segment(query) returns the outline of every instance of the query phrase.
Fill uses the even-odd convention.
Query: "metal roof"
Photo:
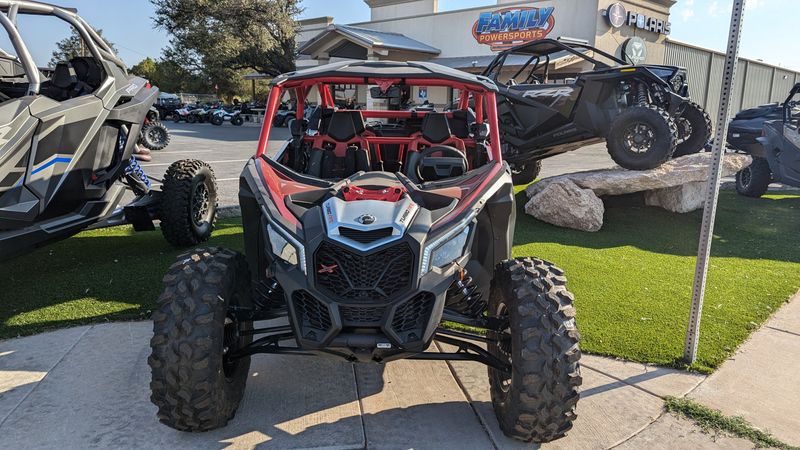
[[[417,52],[437,55],[441,53],[441,50],[399,33],[379,31],[370,29],[346,25],[330,24],[325,31],[320,32],[317,36],[299,46],[299,53],[305,54],[322,41],[331,33],[340,34],[366,47],[382,48]]]
[[[406,62],[350,60],[313,67],[283,74],[273,79],[270,85],[277,85],[292,81],[318,78],[322,79],[332,77],[384,78],[400,78],[408,80],[419,79],[438,79],[479,86],[489,91],[497,91],[496,83],[485,77],[476,75],[429,62],[412,61]]]

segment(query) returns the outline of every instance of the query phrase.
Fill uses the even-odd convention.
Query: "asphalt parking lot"
[[[178,124],[165,120],[165,125],[169,128],[171,135],[171,142],[164,150],[152,152],[152,161],[142,165],[149,176],[160,179],[170,164],[177,160],[190,158],[206,161],[211,165],[217,178],[219,190],[219,205],[224,206],[238,204],[238,178],[245,163],[255,152],[260,131],[260,127],[254,124],[248,124],[238,127],[226,123],[221,126],[216,126],[209,124],[192,124],[182,123]],[[277,148],[289,135],[286,127],[273,130],[270,148]]]
[[[178,159],[191,158],[203,160],[211,165],[216,175],[219,188],[219,206],[238,205],[238,178],[245,163],[255,152],[260,130],[259,125],[249,124],[239,127],[226,123],[222,125],[175,123],[168,121],[164,122],[170,130],[172,138],[168,147],[163,150],[152,152],[153,157],[151,162],[142,164],[150,177],[161,178],[170,164]],[[606,152],[605,144],[595,144],[575,151],[548,159],[543,162],[543,169],[540,176],[545,177],[569,172],[610,167],[615,165]],[[289,135],[287,128],[273,128],[269,149],[276,150]]]

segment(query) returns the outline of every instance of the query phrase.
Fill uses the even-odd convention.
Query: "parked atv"
[[[515,184],[529,183],[538,175],[541,160],[593,143],[606,141],[610,156],[618,164],[626,169],[643,170],[657,167],[672,157],[698,152],[704,148],[710,136],[711,128],[710,119],[700,106],[688,100],[687,70],[675,67],[650,65],[632,66],[609,54],[583,43],[565,40],[543,39],[514,47],[498,54],[482,73],[497,83],[500,90],[498,111],[505,156],[512,168]]]
[[[800,118],[800,82],[793,87],[784,103],[780,105],[781,115],[777,120],[766,120],[774,115],[774,106],[770,105],[739,113],[730,124],[728,134],[728,145],[735,149],[750,154],[753,158],[752,164],[736,173],[736,189],[739,194],[751,197],[760,197],[766,192],[770,183],[776,182],[800,188],[800,133],[797,126]],[[750,144],[749,139],[752,134],[751,129],[759,120],[763,121],[762,135],[756,138],[756,144]]]
[[[286,103],[282,103],[276,113],[272,119],[272,126],[277,127],[287,127],[290,120],[292,120],[296,114],[296,109],[292,108]]]
[[[397,359],[466,360],[487,364],[492,402],[500,428],[509,436],[525,441],[546,442],[565,436],[575,418],[581,380],[579,340],[572,295],[567,290],[564,272],[543,259],[511,256],[516,209],[512,180],[502,157],[495,111],[497,86],[487,79],[424,62],[346,61],[294,72],[273,78],[267,112],[256,155],[248,161],[241,175],[239,197],[243,218],[245,255],[223,248],[200,249],[184,255],[170,268],[153,318],[151,399],[158,408],[158,420],[178,430],[197,432],[224,426],[234,416],[249,378],[250,356],[260,353],[327,356],[381,365]],[[487,99],[486,114],[462,125],[467,109],[454,112],[334,109],[330,84],[372,85],[373,98],[387,98],[394,86],[441,86],[459,89],[466,104],[469,95]],[[291,139],[272,157],[265,152],[280,97],[287,91],[294,91],[301,109],[309,91],[319,91],[322,113],[290,121]],[[365,119],[392,119],[404,123],[385,133],[365,128]],[[255,320],[288,316],[288,325],[254,328]],[[467,325],[481,332],[456,331],[441,327],[443,320]],[[439,351],[426,351],[434,340],[446,345]],[[387,145],[401,148],[391,156],[382,151]],[[385,166],[403,166],[399,172],[383,171]]]
[[[88,227],[129,223],[137,230],[154,229],[154,221],[159,220],[163,236],[172,244],[179,246],[194,245],[207,239],[214,225],[217,190],[213,172],[207,164],[196,160],[180,160],[169,166],[160,189],[154,189],[138,161],[149,159],[148,150],[137,148],[136,141],[159,90],[148,86],[146,80],[130,75],[111,47],[74,12],[44,3],[27,1],[12,3],[16,15],[49,16],[52,21],[63,20],[81,36],[88,55],[57,63],[50,79],[43,79],[14,23],[30,23],[24,20],[7,22],[8,39],[19,58],[0,52],[2,73],[14,76],[0,76],[0,116],[7,125],[1,132],[4,138],[0,142],[0,259],[5,260],[75,234]],[[135,194],[135,200],[122,208],[116,209],[127,187]]]
[[[161,118],[165,120],[173,117],[175,111],[181,108],[180,100],[177,96],[170,94],[166,94],[162,93],[157,100],[155,106],[157,109]]]
[[[240,110],[230,111],[223,108],[218,109],[214,110],[209,113],[209,122],[214,125],[222,125],[225,121],[229,121],[232,125],[237,126],[243,125],[244,121]]]
[[[173,121],[176,123],[185,122],[189,123],[189,119],[190,111],[195,108],[183,107],[175,110],[172,116]]]
[[[190,109],[187,118],[187,123],[205,123],[209,121],[209,113],[212,108],[205,106]]]
[[[170,136],[169,131],[160,120],[160,112],[152,106],[146,117],[140,132],[138,142],[142,146],[153,151],[161,150],[167,147],[170,141]]]

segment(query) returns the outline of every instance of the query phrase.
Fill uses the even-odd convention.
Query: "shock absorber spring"
[[[446,304],[447,308],[456,312],[472,317],[478,316],[485,311],[487,304],[483,297],[482,292],[478,290],[478,285],[474,283],[472,277],[468,276],[465,270],[462,269],[457,280],[452,284],[447,293]]]
[[[637,102],[638,106],[645,106],[649,103],[648,98],[648,93],[643,83],[637,83]]]
[[[137,195],[144,195],[148,193],[152,187],[149,179],[143,169],[139,164],[138,160],[133,156],[131,156],[128,164],[124,170],[124,174],[127,178],[130,186]]]

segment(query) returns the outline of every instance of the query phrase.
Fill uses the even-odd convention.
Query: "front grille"
[[[342,301],[359,302],[385,301],[410,290],[414,269],[414,256],[408,244],[402,243],[368,255],[362,256],[326,241],[320,245],[315,255],[315,277],[318,288],[332,297]]]
[[[391,236],[393,231],[392,227],[379,228],[366,231],[357,230],[349,227],[339,226],[339,232],[341,236],[363,244],[368,244],[379,240]]]
[[[292,295],[292,299],[301,332],[304,338],[318,340],[322,338],[324,333],[328,331],[332,326],[329,308],[306,291],[302,290],[297,290]]]
[[[383,316],[385,309],[384,307],[369,307],[347,306],[341,306],[340,309],[341,318],[344,326],[373,325],[379,324]]]
[[[435,301],[435,297],[432,293],[426,292],[421,292],[400,305],[395,311],[391,324],[392,329],[397,333],[404,336],[402,340],[407,341],[419,339],[430,317]],[[417,336],[412,336],[415,332]],[[410,333],[405,336],[404,333]]]

